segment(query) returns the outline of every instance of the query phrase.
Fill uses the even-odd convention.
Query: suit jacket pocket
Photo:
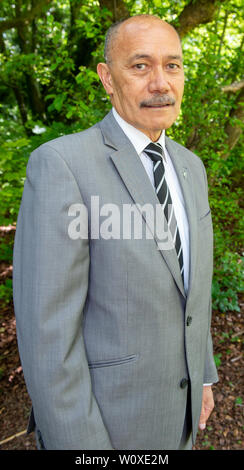
[[[135,355],[126,356],[119,358],[107,360],[96,361],[88,363],[89,368],[91,369],[104,367],[108,367],[120,365],[132,362],[137,360],[139,356],[138,354],[133,354]]]

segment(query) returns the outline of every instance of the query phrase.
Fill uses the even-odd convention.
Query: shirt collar
[[[133,145],[135,149],[139,156],[142,152],[143,152],[145,148],[151,141],[148,136],[147,136],[142,132],[124,120],[113,107],[112,109],[113,115],[117,122]],[[162,130],[162,132],[157,142],[161,144],[165,154],[165,130]]]

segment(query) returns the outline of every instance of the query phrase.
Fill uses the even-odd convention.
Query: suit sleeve
[[[212,308],[212,300],[210,297],[209,302],[209,313],[208,311],[209,319],[209,325],[207,341],[206,356],[205,361],[204,378],[203,380],[204,384],[213,383],[217,382],[218,380],[218,376],[213,353],[213,348],[211,330]],[[204,177],[206,188],[207,198],[208,196],[208,184],[206,170],[201,160]]]
[[[212,315],[211,314],[211,302],[210,300],[209,322],[209,326],[207,342],[206,355],[205,361],[204,378],[204,384],[218,382],[218,376],[213,353],[212,337],[210,329]]]
[[[89,268],[89,241],[85,239],[72,239],[67,232],[71,221],[68,215],[69,207],[73,204],[84,204],[75,179],[67,164],[56,151],[46,144],[32,153],[27,166],[27,175],[17,225],[14,250],[14,274],[13,279],[15,315],[20,356],[27,386],[33,405],[36,424],[42,435],[45,449],[113,449],[92,389],[82,332],[83,311],[88,290]]]

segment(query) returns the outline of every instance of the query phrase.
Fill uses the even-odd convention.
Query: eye
[[[174,63],[171,63],[167,64],[167,67],[171,69],[172,70],[176,70],[180,69],[180,68],[179,64]]]
[[[134,67],[138,70],[145,70],[147,65],[144,63],[137,63],[139,64],[135,64]]]

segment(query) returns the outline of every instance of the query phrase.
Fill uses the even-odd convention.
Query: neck
[[[163,131],[162,129],[153,130],[142,128],[141,128],[138,126],[133,122],[131,122],[123,117],[121,112],[121,115],[116,109],[114,105],[113,107],[113,111],[115,114],[115,119],[117,115],[117,117],[129,125],[133,127],[148,137],[152,142],[157,142],[160,137]]]
[[[138,129],[142,132],[149,137],[149,139],[153,142],[157,142],[160,137],[162,133],[162,130],[153,131],[142,129]]]

